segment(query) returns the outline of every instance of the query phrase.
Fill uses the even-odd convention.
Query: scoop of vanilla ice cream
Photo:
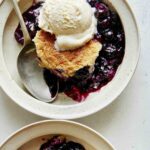
[[[86,1],[87,0],[45,0],[45,1],[39,15],[39,27],[45,31],[50,32],[50,33],[55,35],[56,36],[55,47],[57,50],[72,50],[78,48],[82,46],[86,43],[93,38],[93,36],[96,31],[97,22],[95,16],[94,17],[94,12],[91,7]]]

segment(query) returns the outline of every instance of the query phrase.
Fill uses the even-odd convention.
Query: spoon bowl
[[[54,101],[58,92],[58,89],[59,88],[55,87],[52,88],[57,90],[50,90],[45,81],[44,82],[43,73],[43,69],[39,67],[38,62],[38,60],[35,49],[35,46],[33,42],[31,42],[31,43],[25,46],[20,53],[18,57],[17,63],[18,71],[23,82],[25,86],[32,95],[42,101],[48,103]],[[51,80],[55,80],[57,79],[53,79]],[[57,83],[57,81],[53,81],[55,82]],[[57,86],[57,84],[55,85]]]

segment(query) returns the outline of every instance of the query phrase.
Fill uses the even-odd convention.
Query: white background
[[[140,61],[137,68],[136,72],[129,85],[117,100],[109,106],[102,111],[88,117],[76,120],[75,121],[85,124],[91,127],[99,132],[104,136],[119,150],[150,150],[150,0],[128,0],[132,7],[137,19],[140,28],[141,36],[141,54]],[[0,89],[0,143],[8,136],[15,131],[23,126],[36,121],[43,120],[44,118],[39,117],[28,112],[24,110],[12,102],[8,96]]]

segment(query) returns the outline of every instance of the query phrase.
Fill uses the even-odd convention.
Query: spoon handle
[[[30,39],[29,33],[25,24],[22,14],[18,5],[18,4],[17,0],[11,0],[13,4],[14,8],[15,11],[17,16],[18,16],[18,20],[19,19],[23,34],[24,38],[24,45],[26,45],[30,43],[31,41],[31,37]]]

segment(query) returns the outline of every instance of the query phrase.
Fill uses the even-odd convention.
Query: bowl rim
[[[35,122],[25,126],[21,128],[14,132],[10,135],[2,142],[0,144],[0,149],[1,149],[8,143],[12,140],[13,140],[14,137],[18,136],[18,134],[25,132],[29,131],[28,130],[37,126],[40,126],[48,123],[49,124],[57,124],[61,123],[65,124],[69,126],[75,127],[82,128],[82,130],[86,130],[86,131],[90,132],[90,133],[95,135],[106,143],[107,143],[107,145],[111,148],[113,149],[111,150],[116,150],[114,146],[102,135],[98,132],[86,125],[82,124],[81,123],[67,120],[43,120],[41,121]]]
[[[137,24],[135,16],[132,10],[128,1],[126,1],[122,0],[125,4],[129,11],[131,16],[134,23],[134,27],[136,28],[137,34],[138,46],[137,44],[138,50],[136,60],[135,60],[133,69],[129,76],[128,77],[127,82],[122,85],[122,87],[119,92],[112,97],[108,102],[103,104],[103,105],[96,108],[97,109],[92,109],[81,113],[77,113],[74,115],[63,115],[59,116],[56,114],[47,114],[40,112],[40,109],[38,109],[38,111],[30,107],[25,106],[18,102],[20,100],[16,100],[20,97],[23,96],[29,99],[33,100],[34,98],[30,99],[32,98],[26,94],[18,95],[20,93],[16,93],[16,91],[19,91],[20,87],[16,86],[16,84],[14,80],[12,80],[10,74],[9,74],[4,62],[3,57],[2,60],[3,60],[2,64],[3,68],[0,69],[0,85],[1,87],[5,92],[15,103],[23,108],[28,111],[39,116],[56,119],[75,119],[84,117],[95,113],[103,109],[112,103],[123,91],[127,86],[133,75],[136,69],[138,62],[140,54],[140,38],[138,24]],[[77,104],[74,106],[70,105],[65,107],[65,106],[56,105],[58,109],[61,108],[65,108],[76,109],[77,106],[79,106],[85,102]],[[9,2],[4,2],[2,6],[0,7],[7,7],[7,3]],[[10,83],[13,88],[7,86],[7,83]],[[41,105],[41,102],[37,102],[37,104]],[[3,25],[3,29],[5,26],[5,22]],[[13,9],[11,8],[13,7],[9,6],[10,9]],[[6,14],[8,15],[4,17],[8,17],[9,14]],[[6,80],[8,80],[7,82],[6,84]],[[2,44],[0,45],[1,47],[2,45]],[[2,46],[1,48],[3,49]],[[7,20],[6,18],[5,20]],[[1,38],[0,40],[2,40]],[[2,57],[1,55],[0,57]],[[6,77],[7,75],[7,79]]]

